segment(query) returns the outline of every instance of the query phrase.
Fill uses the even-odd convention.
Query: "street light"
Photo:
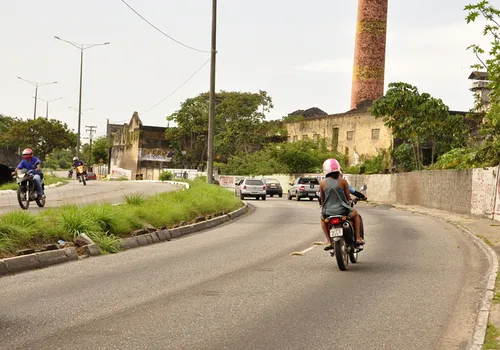
[[[33,98],[38,99],[46,103],[46,118],[48,121],[49,109],[49,103],[55,101],[62,99],[64,97],[61,97],[49,100],[45,100],[41,98],[37,98],[36,96]]]
[[[94,47],[98,46],[109,45],[111,42],[107,42],[98,44],[81,44],[69,41],[61,38],[57,36],[54,36],[55,39],[65,42],[75,47],[81,51],[80,60],[80,76],[79,99],[79,105],[78,122],[77,151],[78,158],[80,154],[80,145],[81,123],[81,117],[82,95],[82,88],[83,66],[83,54],[84,50]]]
[[[56,81],[52,82],[48,82],[44,83],[35,82],[28,80],[22,78],[18,76],[17,78],[30,84],[34,86],[35,86],[35,97],[34,110],[33,119],[36,119],[36,113],[38,94],[37,96],[38,91],[38,87],[40,87],[46,85],[55,84],[58,82]]]

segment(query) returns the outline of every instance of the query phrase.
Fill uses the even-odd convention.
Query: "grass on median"
[[[134,229],[142,228],[146,223],[158,228],[165,227],[170,228],[179,224],[193,222],[197,217],[230,212],[243,206],[241,201],[226,189],[197,180],[190,182],[190,190],[167,192],[148,197],[141,194],[133,194],[125,197],[125,204],[118,206],[113,206],[108,204],[92,205],[82,207],[70,206],[51,208],[37,215],[33,215],[25,211],[17,211],[0,216],[0,257],[12,256],[18,250],[56,242],[60,239],[71,242],[80,233],[86,233],[96,242],[104,252],[115,252],[120,249],[118,237],[128,237]]]
[[[51,185],[60,182],[64,184],[68,184],[68,179],[58,177],[52,174],[44,174],[44,180],[45,186]],[[11,182],[0,185],[0,190],[17,190],[18,186],[18,184],[14,181],[12,182]]]

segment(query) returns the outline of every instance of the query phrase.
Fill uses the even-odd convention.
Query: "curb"
[[[249,205],[245,203],[243,207],[227,214],[211,219],[197,223],[183,226],[172,229],[162,229],[152,232],[131,237],[119,239],[122,245],[122,249],[126,250],[157,243],[167,241],[191,234],[210,229],[236,219],[249,211]]]
[[[484,345],[488,322],[494,296],[496,279],[499,267],[498,257],[494,250],[488,245],[471,230],[453,221],[444,219],[436,215],[429,213],[416,212],[409,209],[393,206],[393,209],[410,212],[436,218],[455,227],[464,233],[472,237],[474,242],[485,254],[487,256],[490,267],[489,271],[487,274],[487,281],[483,298],[481,302],[474,329],[472,336],[467,346],[467,350],[481,350]]]
[[[43,268],[67,262],[80,260],[75,247],[68,247],[60,249],[41,252],[9,258],[3,259],[0,260],[0,276],[8,275],[31,270]]]
[[[0,195],[3,195],[14,194],[18,192],[15,190],[0,190]],[[61,182],[57,182],[57,183],[49,185],[48,185],[44,188],[54,188],[59,187],[65,185],[65,183]]]
[[[100,248],[95,244],[89,244],[82,247],[83,251],[87,256],[79,257],[75,247],[68,247],[60,249],[40,252],[8,258],[0,259],[0,277],[14,274],[31,270],[39,269],[72,261],[77,261],[85,257],[101,256]],[[246,203],[243,207],[227,214],[208,220],[194,224],[179,227],[172,229],[163,229],[148,233],[127,238],[120,239],[123,250],[171,240],[186,235],[198,232],[212,228],[235,219],[248,212],[249,207]]]

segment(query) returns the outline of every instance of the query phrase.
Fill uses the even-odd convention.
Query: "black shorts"
[[[339,214],[329,215],[322,214],[323,219],[325,219],[331,216],[345,216],[349,217],[351,215],[352,211],[347,209],[347,207],[344,212]]]

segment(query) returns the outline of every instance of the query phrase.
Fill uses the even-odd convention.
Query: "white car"
[[[266,200],[266,186],[262,180],[258,179],[243,179],[236,185],[235,190],[235,195],[239,196],[242,200],[247,197],[252,197],[257,199],[261,198],[262,200]]]

